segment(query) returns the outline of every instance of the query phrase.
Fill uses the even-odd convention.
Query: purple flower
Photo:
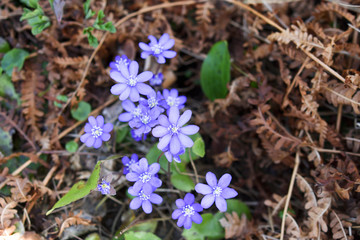
[[[130,132],[131,135],[134,140],[138,142],[141,141],[146,140],[147,136],[147,134],[145,133],[137,134],[135,130],[133,129],[131,129]]]
[[[152,72],[148,71],[143,72],[138,75],[139,66],[136,61],[132,61],[128,67],[124,65],[119,65],[121,71],[114,71],[110,72],[110,77],[119,83],[112,86],[110,90],[112,94],[116,95],[120,95],[119,98],[120,100],[124,100],[128,98],[132,101],[135,102],[139,101],[140,96],[139,93],[146,95],[150,93],[153,89],[148,85],[143,82],[145,82],[152,78],[153,74]]]
[[[170,153],[173,155],[178,155],[183,148],[192,147],[194,143],[191,138],[186,135],[193,135],[199,131],[199,127],[195,125],[188,125],[183,127],[190,119],[192,114],[191,110],[187,110],[179,117],[179,109],[176,107],[171,107],[169,111],[168,118],[164,115],[161,115],[158,119],[160,126],[155,127],[152,132],[153,136],[160,138],[158,144],[158,148],[163,151],[169,147]]]
[[[148,38],[150,41],[149,45],[142,42],[139,43],[139,47],[144,51],[141,54],[141,58],[145,59],[150,55],[152,55],[156,57],[159,64],[164,64],[165,62],[165,58],[172,58],[176,56],[176,52],[168,49],[172,48],[175,44],[175,40],[170,38],[169,34],[165,33],[160,38],[158,42],[154,36],[150,35]]]
[[[88,119],[89,123],[85,123],[85,134],[80,137],[80,141],[86,144],[87,147],[92,147],[92,146],[97,149],[101,147],[103,141],[108,141],[112,135],[108,134],[113,130],[113,124],[109,123],[104,124],[104,117],[100,115],[95,118],[96,117],[90,116]]]
[[[160,169],[160,164],[158,163],[154,163],[149,166],[146,158],[141,158],[143,159],[140,159],[138,164],[134,165],[132,165],[132,172],[130,172],[126,175],[126,179],[131,182],[136,182],[133,186],[134,191],[139,192],[142,187],[148,186],[157,188],[161,186],[163,182],[157,177],[153,175],[157,174]]]
[[[180,152],[178,154],[174,155],[170,152],[168,147],[166,147],[163,151],[165,156],[169,162],[173,162],[171,161],[173,160],[178,163],[182,163],[181,162],[180,154],[181,156],[184,152],[185,154],[185,148],[182,147],[180,150]]]
[[[153,86],[158,86],[162,84],[163,80],[163,74],[161,73],[157,73],[159,74],[154,74],[152,78],[149,81],[150,85]]]
[[[111,71],[120,71],[120,66],[125,65],[123,66],[128,67],[131,62],[131,61],[126,55],[122,55],[120,58],[120,56],[116,56],[114,62],[110,62],[110,65]]]
[[[201,206],[206,209],[210,207],[215,202],[216,207],[222,212],[225,212],[227,209],[227,204],[225,199],[233,198],[239,194],[233,189],[228,187],[230,183],[232,178],[230,174],[226,173],[220,178],[218,183],[216,176],[211,172],[206,173],[206,180],[209,185],[198,183],[195,187],[196,192],[205,195],[201,202]]]
[[[153,188],[149,185],[143,185],[145,186],[141,189],[137,189],[137,190],[133,187],[128,188],[128,192],[132,195],[137,197],[133,199],[130,203],[130,208],[134,210],[138,209],[141,206],[144,211],[144,212],[148,214],[152,212],[152,207],[151,203],[155,204],[159,204],[163,201],[162,197],[157,194],[153,193]]]
[[[172,214],[172,218],[175,219],[173,220],[178,219],[177,225],[180,227],[184,226],[185,229],[190,229],[192,225],[192,222],[196,222],[194,223],[199,224],[203,221],[201,215],[197,212],[199,212],[203,211],[203,207],[198,203],[194,203],[195,198],[193,194],[189,193],[188,192],[185,196],[184,200],[180,199],[176,199],[176,206],[178,207]]]
[[[112,179],[112,177],[111,175],[107,175],[107,176],[102,178],[100,182],[99,182],[97,186],[97,190],[101,192],[104,195],[108,195],[106,194],[112,195],[116,195],[116,192],[114,188],[110,183]]]
[[[172,89],[169,91],[168,89],[164,89],[163,92],[163,93],[164,100],[162,100],[161,104],[165,109],[169,109],[169,108],[174,106],[179,108],[177,109],[179,109],[183,108],[186,101],[187,100],[185,96],[178,96],[178,92],[176,89]]]
[[[141,116],[142,112],[141,108],[136,106],[133,102],[127,99],[128,100],[123,101],[122,106],[127,112],[123,113],[120,114],[118,118],[120,122],[128,122]]]
[[[160,114],[159,110],[154,108],[150,109],[141,105],[140,104],[141,111],[141,115],[137,118],[135,118],[129,122],[129,126],[134,129],[135,129],[136,134],[149,133],[154,126],[158,124],[158,120],[157,120]]]
[[[125,174],[125,175],[129,173],[130,172],[132,172],[132,167],[133,169],[134,164],[137,165],[139,160],[138,159],[138,155],[136,154],[132,154],[130,160],[129,157],[125,156],[122,158],[122,162],[124,166],[123,174]]]
[[[160,113],[164,112],[164,110],[159,104],[160,102],[163,98],[161,93],[159,90],[157,93],[154,91],[151,92],[151,93],[147,95],[147,99],[143,98],[140,98],[139,104],[140,104],[151,109],[157,109]]]

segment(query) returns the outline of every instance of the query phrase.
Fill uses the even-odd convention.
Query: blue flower
[[[141,113],[139,117],[134,119],[129,122],[129,126],[134,129],[135,129],[136,134],[138,134],[149,133],[154,126],[158,124],[158,120],[157,120],[160,114],[159,110],[154,108],[150,109],[141,105],[140,104]]]
[[[185,153],[185,149],[183,146],[180,150],[178,154],[174,155],[169,151],[169,147],[166,147],[163,151],[165,156],[169,162],[173,162],[171,161],[173,160],[178,163],[182,162],[181,161],[180,155],[184,154]]]
[[[112,177],[111,175],[107,175],[106,177],[101,178],[97,186],[97,191],[100,191],[103,195],[107,195],[107,194],[111,195],[115,195],[116,193],[115,189],[114,188],[110,183],[112,179]]]
[[[90,116],[88,119],[89,123],[85,123],[85,134],[80,137],[80,141],[86,144],[87,147],[92,147],[96,148],[96,149],[101,147],[103,141],[108,141],[111,137],[110,133],[113,129],[113,124],[109,123],[104,124],[104,117],[100,115],[95,118],[96,117]]]
[[[169,109],[169,108],[174,106],[178,108],[179,109],[183,108],[186,101],[187,100],[185,96],[178,96],[178,92],[176,89],[172,89],[169,91],[168,89],[164,89],[163,92],[163,96],[164,100],[162,100],[161,104],[165,109]]]
[[[159,74],[154,74],[152,78],[149,81],[150,85],[153,86],[158,86],[162,84],[163,80],[163,74],[161,73],[157,73]]]
[[[145,133],[137,134],[135,130],[133,129],[131,129],[130,132],[131,136],[134,140],[138,142],[141,141],[146,140],[147,136],[147,133]]]
[[[126,175],[126,179],[131,182],[136,182],[133,186],[134,191],[139,192],[143,187],[148,186],[156,188],[160,187],[162,185],[162,181],[157,177],[155,176],[158,172],[160,169],[160,164],[158,163],[154,163],[149,166],[146,158],[141,158],[143,159],[140,159],[138,164],[132,166],[132,172],[130,172]]]
[[[131,195],[136,196],[130,203],[130,208],[134,210],[138,209],[138,208],[142,207],[143,211],[148,214],[152,212],[152,207],[151,203],[155,204],[159,204],[163,201],[162,197],[157,194],[153,193],[153,188],[149,185],[143,185],[145,186],[141,189],[136,189],[133,187],[129,187],[128,191]]]
[[[131,61],[126,55],[122,55],[120,58],[120,56],[116,56],[114,62],[110,62],[110,65],[111,71],[120,71],[120,66],[124,65],[124,66],[128,67],[131,62]]]
[[[168,49],[172,48],[175,44],[175,40],[170,38],[169,34],[165,33],[160,37],[159,41],[153,36],[151,35],[147,38],[150,40],[150,44],[146,44],[142,42],[139,43],[139,47],[144,51],[141,54],[141,58],[146,59],[149,55],[153,55],[158,60],[156,61],[160,64],[164,64],[165,62],[165,58],[172,58],[176,56],[176,52]]]
[[[195,198],[193,194],[189,193],[188,192],[185,196],[184,200],[182,199],[177,199],[176,202],[176,206],[178,207],[172,214],[172,218],[174,219],[178,219],[177,225],[180,227],[184,226],[185,229],[190,229],[192,225],[192,222],[196,222],[194,223],[199,224],[203,221],[201,215],[197,212],[199,212],[203,211],[203,207],[198,203],[194,203]]]
[[[141,108],[136,106],[133,102],[127,99],[128,100],[123,101],[122,105],[123,109],[127,111],[128,112],[122,113],[120,114],[118,118],[120,122],[128,122],[141,116],[142,112]]]
[[[125,174],[125,175],[129,173],[130,172],[132,172],[132,167],[133,169],[134,164],[137,165],[139,160],[138,159],[138,155],[136,154],[132,154],[130,160],[129,157],[125,156],[122,158],[122,162],[124,166],[123,174]]]
[[[195,191],[201,194],[205,195],[201,202],[201,206],[206,209],[212,206],[214,202],[216,206],[221,212],[225,212],[227,209],[227,204],[225,199],[233,198],[239,194],[233,189],[228,187],[230,183],[232,178],[230,174],[226,173],[217,181],[216,175],[209,171],[206,175],[206,180],[209,185],[198,183],[195,187]]]
[[[179,155],[180,151],[184,148],[192,147],[194,143],[191,138],[186,135],[193,135],[199,131],[199,127],[195,125],[190,125],[184,126],[190,119],[192,114],[191,110],[186,110],[180,117],[179,113],[179,109],[176,107],[171,107],[168,114],[168,118],[164,115],[159,116],[158,121],[160,126],[155,127],[152,131],[153,136],[160,138],[157,146],[160,150],[164,151],[168,147],[172,155]]]
[[[112,94],[116,95],[120,95],[118,99],[123,100],[130,98],[131,101],[136,102],[140,100],[140,94],[146,95],[150,93],[153,89],[148,85],[143,82],[145,82],[152,78],[153,74],[152,72],[148,71],[143,72],[138,75],[139,66],[136,61],[132,61],[128,67],[124,65],[119,65],[121,71],[114,71],[110,72],[110,77],[119,83],[112,86],[110,90]]]
[[[159,90],[157,93],[154,91],[147,95],[147,99],[143,98],[140,98],[139,104],[140,104],[148,108],[153,109],[157,109],[160,113],[164,112],[164,110],[161,106],[160,108],[160,104],[159,104],[163,98],[161,93]]]

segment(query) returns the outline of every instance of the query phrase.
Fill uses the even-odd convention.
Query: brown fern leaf
[[[211,23],[210,15],[210,11],[215,8],[214,7],[214,6],[210,1],[206,1],[205,3],[196,4],[196,8],[195,15],[196,20],[200,23]]]
[[[64,214],[62,215],[63,221],[59,218],[55,218],[56,223],[59,225],[60,229],[59,234],[58,232],[58,237],[60,237],[65,229],[66,228],[73,225],[83,225],[88,226],[86,225],[91,225],[91,221],[80,217],[82,213],[81,210],[78,214],[74,215],[70,213],[69,217],[65,217],[67,216]]]
[[[26,124],[29,125],[35,138],[35,139],[39,139],[41,136],[40,130],[38,126],[39,119],[45,114],[40,109],[44,102],[43,98],[38,97],[38,94],[45,90],[44,78],[41,74],[32,70],[27,70],[25,76],[26,74],[26,78],[22,81],[21,88],[22,98],[21,96],[22,103],[23,111],[22,111],[25,116]]]
[[[2,197],[0,197],[0,230],[3,230],[11,226],[12,220],[13,219],[15,218],[15,214],[18,212],[16,211],[18,210],[14,209],[17,204],[16,202],[8,198],[6,199]]]
[[[354,25],[355,17],[355,16],[351,14],[345,9],[340,6],[340,5],[329,2],[324,2],[316,7],[315,12],[315,16],[320,17],[325,14],[329,14],[329,12],[334,12],[348,20],[348,21]]]
[[[332,231],[332,233],[333,239],[348,240],[348,227],[352,226],[352,224],[341,219],[340,217],[344,218],[349,216],[344,216],[340,215],[340,216],[334,211],[331,211],[330,214],[330,223],[329,225]]]
[[[270,110],[270,106],[265,104],[260,107],[259,106],[257,111],[253,112],[255,119],[250,120],[250,125],[257,127],[256,131],[258,135],[262,135],[267,139],[274,145],[274,150],[278,150],[282,148],[292,151],[301,143],[301,140],[293,136],[286,131],[280,124],[277,120],[271,117],[265,118],[265,114]]]
[[[317,202],[315,194],[311,186],[310,185],[301,175],[297,174],[296,177],[296,181],[297,185],[301,191],[305,194],[306,203],[305,204],[305,209],[309,209],[315,206],[316,206]]]
[[[289,235],[289,240],[295,240],[300,239],[301,234],[301,230],[299,226],[295,220],[291,215],[287,213],[286,216],[285,223],[287,227],[286,228],[286,234]]]
[[[61,67],[64,68],[71,65],[77,65],[77,67],[84,67],[85,65],[88,61],[88,56],[84,55],[86,56],[72,57],[55,57],[54,56],[53,61]]]
[[[13,187],[10,190],[12,194],[12,199],[17,202],[26,202],[30,200],[31,199],[31,195],[29,194],[32,188],[32,184],[31,183],[28,179],[24,178],[24,179],[17,177],[10,176],[9,179],[11,180],[6,184]]]
[[[225,228],[225,239],[239,238],[244,239],[249,239],[246,237],[251,231],[252,226],[248,226],[250,225],[247,219],[245,214],[241,215],[241,220],[236,212],[232,212],[232,214],[228,213],[225,213],[225,217],[220,219],[219,221],[221,225]]]
[[[355,131],[353,130],[355,129],[351,129],[346,136],[346,146],[350,149],[355,153],[359,152],[360,148],[360,134]]]
[[[323,93],[328,102],[332,104],[337,107],[339,104],[350,105],[352,106],[354,111],[356,114],[360,114],[359,105],[360,107],[360,92],[348,87],[342,83],[340,83],[336,80],[332,80],[326,84],[322,84]]]
[[[306,222],[307,227],[311,229],[307,236],[310,238],[314,238],[319,236],[320,232],[321,231],[326,232],[328,231],[328,227],[324,219],[331,205],[331,197],[323,197],[325,198],[321,198],[317,201],[317,205],[312,207],[309,211],[308,213],[309,217]]]
[[[286,200],[286,196],[282,197],[280,195],[274,194],[273,193],[272,198],[275,200],[270,200],[268,199],[264,201],[264,204],[267,206],[272,208],[273,210],[271,214],[273,216],[274,216],[281,210],[279,209],[283,209]]]
[[[284,44],[288,44],[291,42],[295,44],[297,48],[304,49],[302,50],[310,51],[315,47],[322,49],[324,48],[324,46],[322,42],[317,38],[307,32],[307,30],[306,26],[302,23],[298,21],[298,23],[297,21],[298,26],[294,25],[291,25],[291,27],[282,32],[278,32],[270,34],[267,38],[272,41],[277,41],[280,43]]]

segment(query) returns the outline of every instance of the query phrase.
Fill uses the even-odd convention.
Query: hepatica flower
[[[95,118],[95,117],[91,116],[87,119],[90,122],[85,124],[85,134],[80,137],[80,141],[86,144],[87,147],[92,147],[96,148],[96,149],[101,147],[103,141],[108,141],[110,138],[110,133],[113,129],[113,124],[109,123],[104,124],[104,117],[100,115]]]
[[[120,66],[124,65],[124,66],[128,67],[128,65],[129,65],[131,61],[126,55],[122,55],[120,58],[120,56],[116,56],[114,62],[110,62],[110,65],[111,71],[117,70],[115,71],[120,71]]]
[[[141,115],[137,118],[136,118],[129,122],[129,126],[134,129],[135,129],[136,134],[138,134],[149,133],[154,126],[158,124],[158,120],[157,120],[160,114],[159,110],[154,108],[150,109],[141,105],[140,104],[141,111]]]
[[[225,174],[217,181],[216,175],[209,171],[206,175],[206,180],[209,185],[198,183],[195,187],[196,192],[205,195],[201,202],[201,206],[206,209],[212,206],[214,202],[216,206],[221,212],[225,212],[227,209],[227,204],[225,199],[233,198],[239,194],[233,189],[228,187],[230,183],[232,178],[230,174]]]
[[[128,98],[132,101],[135,102],[139,101],[140,96],[139,94],[147,95],[153,90],[150,86],[144,83],[145,82],[152,78],[153,74],[152,72],[148,71],[143,72],[138,75],[139,66],[136,61],[132,61],[128,67],[124,65],[120,65],[120,71],[114,71],[110,72],[110,77],[119,83],[112,86],[110,90],[112,94],[116,95],[120,95],[119,98],[120,100],[124,100]]]
[[[176,52],[168,49],[172,48],[175,44],[175,40],[170,38],[169,34],[165,33],[160,37],[159,41],[153,36],[151,35],[147,38],[150,40],[150,44],[146,44],[142,42],[139,43],[139,47],[144,51],[141,54],[141,58],[146,59],[149,55],[153,55],[158,60],[156,61],[160,64],[164,64],[165,62],[165,58],[172,58],[176,56]]]
[[[134,186],[133,184],[133,189],[135,192],[139,192],[143,187],[148,186],[156,188],[160,187],[162,185],[162,181],[157,177],[154,175],[157,174],[160,169],[160,164],[158,163],[154,163],[149,166],[146,158],[142,158],[137,165],[132,165],[132,172],[130,172],[126,175],[126,179],[131,182],[135,182]]]
[[[164,112],[164,110],[160,105],[160,103],[163,98],[161,93],[159,90],[157,93],[154,91],[151,92],[151,93],[147,95],[147,99],[143,98],[140,98],[139,104],[140,104],[150,109],[157,109],[160,113]]]
[[[153,86],[158,86],[162,84],[163,80],[163,74],[161,73],[160,73],[153,75],[153,76],[149,81],[150,85]]]
[[[114,188],[110,183],[111,183],[112,177],[111,175],[107,175],[106,177],[102,178],[99,182],[97,186],[97,190],[101,192],[104,195],[115,195],[116,193],[115,189]]]
[[[130,187],[128,191],[131,195],[136,196],[130,203],[130,208],[134,210],[138,209],[138,208],[142,207],[143,211],[148,214],[152,212],[152,205],[151,203],[155,204],[159,204],[163,201],[162,197],[157,194],[153,193],[153,188],[149,185],[143,185],[145,186],[141,189],[137,189],[137,191],[134,187]]]
[[[127,112],[123,113],[120,114],[118,118],[120,122],[128,122],[141,116],[142,112],[141,108],[136,106],[133,102],[127,99],[128,100],[123,101],[122,106]]]
[[[132,153],[131,158],[130,158],[126,156],[125,155],[122,159],[122,162],[124,166],[123,174],[125,174],[125,175],[132,171],[133,166],[138,164],[138,156],[137,154],[133,154]]]
[[[164,115],[159,116],[158,121],[160,126],[155,127],[152,131],[153,136],[160,138],[158,144],[158,148],[163,151],[168,148],[172,155],[178,155],[183,148],[192,147],[194,143],[191,138],[186,135],[193,135],[199,131],[199,127],[195,125],[182,126],[190,120],[192,114],[191,110],[186,110],[180,117],[179,113],[179,109],[176,107],[172,107],[169,111],[168,118]]]
[[[185,229],[190,229],[192,225],[192,222],[199,224],[202,222],[202,218],[200,214],[197,212],[199,212],[203,211],[203,207],[198,203],[194,203],[195,198],[193,194],[189,193],[188,192],[185,196],[184,200],[182,199],[177,199],[176,202],[176,206],[178,207],[172,214],[172,218],[174,219],[178,219],[177,225],[180,227],[184,226]]]
[[[164,89],[163,92],[163,97],[164,99],[161,104],[165,109],[169,109],[169,108],[174,106],[179,108],[177,109],[179,109],[183,108],[186,101],[187,100],[185,96],[178,96],[178,92],[176,89],[172,89],[169,91],[168,89]]]
[[[134,140],[138,142],[144,140],[146,140],[147,136],[147,133],[145,133],[137,134],[135,130],[133,129],[131,129],[130,132],[131,136]]]

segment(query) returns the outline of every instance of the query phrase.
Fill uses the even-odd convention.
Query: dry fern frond
[[[308,33],[306,27],[303,23],[297,22],[299,26],[293,25],[291,25],[291,27],[282,32],[278,32],[270,34],[267,38],[271,41],[277,41],[280,43],[284,44],[288,44],[291,42],[295,44],[297,48],[304,49],[302,50],[310,51],[315,47],[322,49],[324,49],[324,45],[323,44],[319,39]]]
[[[75,215],[71,215],[71,212],[68,218],[67,216],[63,214],[62,216],[64,220],[63,221],[59,218],[55,218],[56,223],[60,226],[60,230],[58,234],[59,238],[60,237],[65,229],[66,228],[73,225],[91,225],[91,221],[80,217],[82,213],[81,210],[79,213]]]
[[[301,191],[305,194],[306,203],[305,204],[305,209],[309,209],[315,206],[316,206],[317,202],[315,194],[311,186],[310,185],[301,175],[297,174],[296,177],[296,181],[297,185]]]
[[[243,238],[243,240],[248,233],[249,233],[250,229],[249,222],[248,222],[245,214],[241,215],[241,220],[236,212],[232,212],[232,214],[229,213],[225,213],[225,218],[221,218],[219,221],[221,225],[225,228],[225,239],[236,238]]]
[[[329,225],[332,231],[333,240],[334,239],[348,240],[347,236],[348,236],[347,230],[345,230],[344,226],[346,227],[350,227],[352,224],[348,222],[341,220],[339,216],[337,215],[335,211],[331,211],[330,214],[330,223]]]
[[[11,226],[12,219],[14,219],[15,215],[17,212],[18,211],[14,209],[17,204],[16,202],[9,199],[6,199],[1,197],[0,200],[0,230],[2,230]]]
[[[272,198],[275,200],[273,201],[268,199],[264,201],[264,204],[269,207],[271,207],[273,210],[271,214],[273,216],[275,216],[279,211],[281,209],[284,207],[286,199],[286,196],[282,197],[280,195],[274,194],[273,193]]]
[[[329,12],[334,12],[343,17],[353,24],[354,26],[355,16],[351,14],[345,9],[340,6],[341,5],[330,3],[332,2],[326,2],[328,3],[323,3],[317,6],[315,10],[316,14],[314,15],[319,16],[323,14],[329,14]]]
[[[287,227],[286,230],[286,234],[287,234],[291,237],[288,239],[292,240],[295,240],[300,239],[301,234],[301,230],[299,226],[295,220],[291,215],[287,213],[286,216],[285,223]]]
[[[55,57],[53,58],[53,62],[54,62],[60,66],[60,67],[64,68],[67,66],[74,65],[78,65],[77,67],[81,68],[82,67],[88,62],[88,56],[84,55],[86,56],[72,57]]]
[[[210,10],[213,9],[214,9],[214,5],[209,1],[207,1],[204,3],[196,4],[195,19],[200,23],[211,23],[210,14]]]
[[[357,91],[351,88],[345,87],[347,86],[335,80],[331,80],[328,84],[322,84],[323,93],[328,102],[332,104],[337,107],[339,104],[350,105],[352,106],[356,114],[360,114],[359,105],[360,107],[360,91]]]
[[[312,230],[308,233],[308,237],[318,237],[321,229],[324,233],[328,231],[328,227],[326,221],[325,223],[324,216],[325,218],[327,212],[331,205],[331,197],[325,197],[323,198],[322,198],[317,201],[317,205],[312,207],[309,211],[308,213],[309,217],[307,221],[306,220],[306,225]]]
[[[17,202],[26,202],[32,197],[29,194],[32,188],[32,184],[31,183],[28,179],[24,178],[24,179],[17,177],[10,177],[10,181],[6,184],[13,187],[10,190],[12,194],[12,199]]]

